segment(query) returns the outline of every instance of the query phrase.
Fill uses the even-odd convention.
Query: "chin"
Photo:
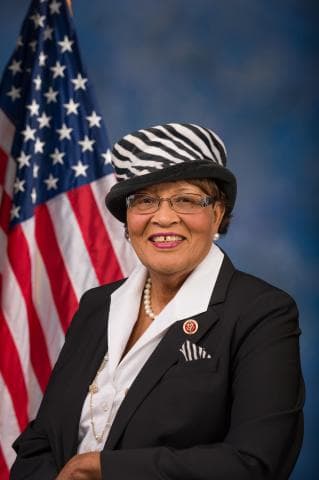
[[[160,275],[167,276],[183,275],[187,276],[195,267],[194,265],[178,265],[177,262],[172,263],[168,263],[164,264],[163,262],[160,264],[151,264],[145,265],[151,273],[155,273]]]

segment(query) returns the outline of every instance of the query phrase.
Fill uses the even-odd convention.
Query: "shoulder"
[[[88,304],[94,303],[96,305],[100,305],[105,303],[106,299],[108,299],[114,291],[120,287],[125,281],[127,279],[122,279],[111,283],[92,288],[86,291],[82,296],[80,300],[80,308]]]
[[[126,278],[118,281],[92,288],[88,290],[84,293],[80,299],[79,305],[77,310],[71,322],[67,333],[69,337],[73,332],[78,330],[82,328],[85,323],[92,317],[98,315],[102,312],[108,309],[110,301],[111,294],[125,282]]]
[[[299,315],[297,306],[293,298],[285,291],[253,275],[239,271],[235,271],[232,280],[227,298],[226,314],[230,312],[235,321],[233,325],[233,335],[234,345],[242,345],[242,349],[246,352],[246,347],[254,349],[271,341],[278,342],[287,337],[298,337],[301,333],[298,319]]]
[[[265,301],[270,298],[286,303],[295,303],[291,296],[287,292],[254,275],[242,271],[235,268],[228,256],[224,252],[224,259],[216,286],[217,293],[216,296],[218,300],[226,299],[227,304],[228,303],[234,304],[239,311],[245,310],[259,299],[265,299]]]
[[[230,295],[240,296],[242,305],[247,307],[251,304],[256,303],[257,300],[261,301],[263,298],[266,303],[271,299],[278,302],[283,303],[295,304],[294,299],[285,291],[256,276],[239,270],[235,270],[230,286],[230,290],[229,291]]]
[[[215,308],[221,316],[227,319],[227,324],[230,331],[236,332],[235,336],[242,339],[248,334],[260,329],[265,331],[270,329],[274,332],[279,330],[288,334],[293,331],[297,331],[299,327],[298,322],[298,309],[294,300],[288,293],[281,289],[256,276],[236,269],[232,264],[226,255],[225,264],[220,273],[224,280],[220,280],[220,285],[224,285],[223,297],[219,292],[218,296],[219,304],[215,304]]]

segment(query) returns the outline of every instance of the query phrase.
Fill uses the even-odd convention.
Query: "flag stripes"
[[[48,210],[54,226],[63,223],[63,228],[54,229],[54,233],[62,255],[65,267],[65,273],[72,285],[76,297],[78,300],[83,292],[83,284],[88,284],[95,285],[99,283],[92,266],[89,253],[86,248],[77,220],[67,195],[61,195],[48,202]],[[89,204],[86,208],[92,208]],[[72,240],[72,246],[70,243]]]
[[[6,232],[8,231],[9,225],[10,216],[11,200],[10,198],[4,190],[2,193],[2,197],[0,209],[0,225],[3,231]]]
[[[121,278],[121,269],[116,257],[112,253],[113,248],[107,231],[104,227],[100,212],[98,211],[90,185],[86,185],[77,190],[72,190],[68,192],[68,197],[80,227],[83,238],[97,277],[100,283],[107,283],[116,278]],[[100,252],[105,250],[107,258],[111,258],[107,266],[100,263]],[[101,232],[100,236],[96,240],[90,231]],[[87,205],[91,205],[91,210],[88,210]]]
[[[4,183],[5,174],[7,162],[8,157],[7,155],[1,147],[0,150],[0,185],[2,186]]]
[[[106,177],[104,182],[100,181],[93,182],[90,184],[98,211],[100,212],[100,217],[103,221],[104,229],[108,232],[113,232],[109,237],[111,242],[112,248],[116,255],[116,259],[122,272],[131,272],[138,261],[139,262],[129,243],[125,239],[125,233],[123,225],[105,208],[104,197],[105,199],[105,191],[109,191],[114,182],[114,177],[110,175]]]
[[[35,219],[35,238],[47,272],[55,305],[64,331],[66,331],[70,321],[70,312],[74,313],[78,303],[77,297],[64,262],[63,256],[56,237],[53,222],[49,213],[48,207],[45,203],[36,208]]]
[[[1,479],[6,480],[9,476],[9,470],[8,466],[10,466],[14,459],[15,455],[7,438],[0,436],[0,469]],[[0,373],[0,381],[1,403],[1,410],[8,412],[13,411],[13,405],[12,407],[11,397],[8,393],[6,385]],[[7,428],[11,433],[12,436],[17,437],[20,430],[15,416],[11,415],[5,419]],[[3,421],[2,417],[0,421]]]
[[[13,183],[15,167],[13,160],[2,148],[0,157],[2,174],[1,183],[3,187],[0,211],[0,241],[5,253],[1,260],[1,283],[0,339],[7,348],[0,350],[0,390],[1,394],[0,427],[6,424],[5,435],[0,442],[0,478],[8,479],[8,469],[15,457],[11,444],[35,414],[50,372],[64,341],[64,333],[77,306],[79,298],[83,291],[92,286],[121,278],[132,269],[136,261],[128,244],[124,240],[123,226],[105,209],[104,196],[115,181],[111,175],[58,196],[36,208],[35,215],[9,232],[8,228],[12,199],[7,192]],[[28,329],[22,328],[19,319],[23,310],[28,321]],[[91,237],[94,231],[102,233],[95,244]],[[72,250],[67,242],[72,233]],[[9,419],[7,411],[15,412]],[[55,224],[64,226],[57,230]],[[110,238],[109,231],[115,233]],[[101,250],[105,252],[101,260]]]
[[[16,413],[16,416],[20,429],[24,428],[28,420],[28,414],[27,410],[28,400],[27,392],[20,360],[18,352],[10,331],[3,315],[3,311],[0,311],[0,336],[1,340],[6,347],[6,355],[0,354],[0,369],[5,385],[6,385],[12,399],[14,409]]]
[[[31,258],[35,260],[31,264],[32,271],[31,273],[33,289],[32,296],[35,308],[38,314],[42,329],[45,334],[46,344],[51,365],[55,363],[61,345],[64,339],[65,330],[63,329],[54,299],[48,275],[37,244],[34,240],[35,224],[34,217],[22,223],[23,231],[29,246]],[[50,317],[50,322],[46,321]]]
[[[8,259],[18,283],[26,306],[30,347],[30,356],[32,365],[42,390],[44,392],[51,370],[51,366],[48,354],[45,336],[37,313],[32,298],[32,289],[31,260],[29,247],[21,227],[19,224],[9,235],[8,248],[7,246],[8,255]]]
[[[88,289],[103,283],[117,280],[129,274],[137,260],[124,236],[123,226],[105,209],[104,198],[115,181],[110,159],[109,145],[104,124],[95,103],[91,85],[82,63],[73,23],[65,0],[56,3],[53,9],[50,2],[32,0],[23,24],[16,47],[5,71],[0,86],[0,480],[8,480],[10,467],[16,457],[11,444],[36,414],[51,371],[64,341],[65,333],[77,308],[80,297]],[[14,71],[13,65],[19,65],[18,71]]]

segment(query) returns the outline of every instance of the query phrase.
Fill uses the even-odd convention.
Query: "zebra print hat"
[[[170,123],[136,131],[125,136],[114,145],[112,152],[112,161],[118,181],[111,189],[107,195],[105,201],[107,207],[116,218],[123,222],[126,222],[126,197],[139,190],[158,183],[182,180],[204,178],[216,179],[226,195],[231,212],[234,205],[236,196],[236,180],[234,176],[226,167],[226,149],[220,138],[211,130],[194,124],[176,123]]]

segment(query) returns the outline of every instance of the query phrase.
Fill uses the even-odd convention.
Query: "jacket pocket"
[[[214,358],[193,360],[192,361],[180,360],[169,369],[166,373],[162,380],[163,381],[173,378],[194,376],[211,374],[218,371],[219,358]]]

